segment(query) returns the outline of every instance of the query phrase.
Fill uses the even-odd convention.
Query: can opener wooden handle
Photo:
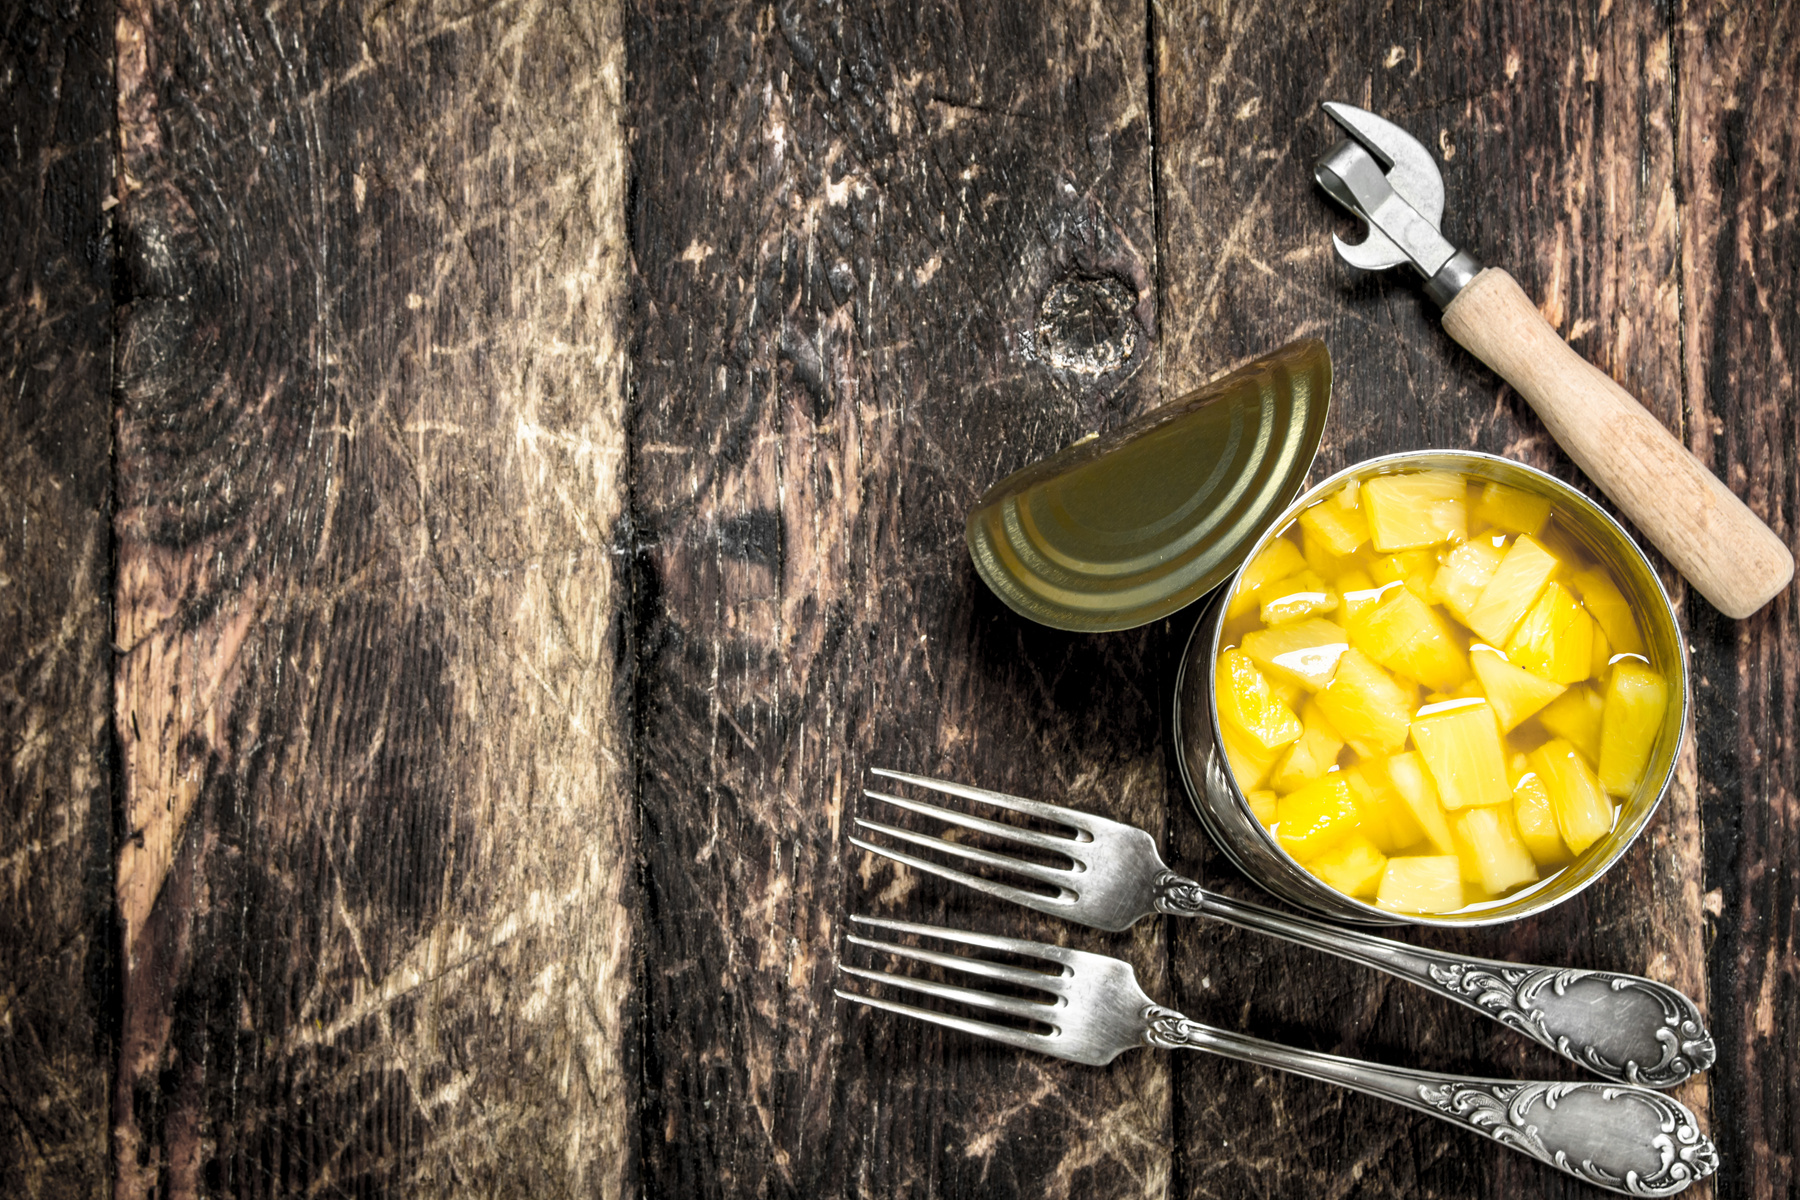
[[[1451,336],[1511,384],[1536,411],[1560,446],[1717,609],[1734,619],[1750,616],[1786,587],[1794,573],[1794,559],[1781,539],[1621,386],[1569,347],[1507,272],[1482,264],[1447,241],[1440,230],[1444,196],[1441,176],[1428,150],[1399,127],[1365,110],[1334,102],[1323,107],[1349,134],[1315,163],[1315,177],[1326,192],[1365,222],[1368,236],[1355,245],[1333,236],[1338,255],[1353,266],[1372,271],[1408,264],[1426,279],[1426,291],[1444,309],[1443,324]]]

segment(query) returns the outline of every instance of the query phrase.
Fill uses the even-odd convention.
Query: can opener
[[[1451,244],[1442,234],[1443,180],[1429,150],[1396,125],[1360,108],[1329,101],[1323,108],[1349,135],[1316,160],[1314,177],[1328,194],[1364,222],[1368,235],[1355,245],[1333,235],[1337,254],[1354,267],[1372,271],[1408,264],[1424,277],[1427,292],[1442,309],[1445,331],[1513,386],[1535,410],[1563,449],[1714,606],[1732,618],[1748,617],[1786,587],[1794,573],[1794,560],[1782,540],[1621,386],[1570,348],[1506,271],[1481,265],[1473,256]]]

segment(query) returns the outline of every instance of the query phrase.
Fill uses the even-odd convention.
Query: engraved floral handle
[[[1175,873],[1166,871],[1156,882],[1155,910],[1172,915],[1206,916],[1330,953],[1386,972],[1461,1003],[1533,1039],[1607,1079],[1659,1088],[1677,1085],[1715,1062],[1716,1048],[1694,1003],[1677,989],[1634,975],[1514,964],[1430,950],[1220,896]]]
[[[1666,1095],[1641,1088],[1594,1082],[1518,1082],[1462,1077],[1381,1065],[1287,1047],[1193,1022],[1173,1010],[1150,1004],[1143,1012],[1146,1044],[1169,1049],[1192,1048],[1345,1086],[1449,1121],[1601,1187],[1636,1196],[1672,1196],[1718,1169],[1717,1151],[1686,1107]]]

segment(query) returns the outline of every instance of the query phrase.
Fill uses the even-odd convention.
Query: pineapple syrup
[[[1348,483],[1303,511],[1243,569],[1228,602],[1214,685],[1226,757],[1258,820],[1301,865],[1334,889],[1397,913],[1447,913],[1494,901],[1546,882],[1613,830],[1621,804],[1642,782],[1669,703],[1667,672],[1651,660],[1639,623],[1614,575],[1565,528],[1548,497],[1439,469],[1383,475]]]

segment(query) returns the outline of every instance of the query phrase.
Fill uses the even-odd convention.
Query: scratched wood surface
[[[1231,931],[1156,921],[1119,937],[1055,925],[868,859],[846,844],[872,764],[952,776],[1126,817],[1220,890],[1253,896],[1185,811],[1164,730],[1183,619],[1106,637],[1065,636],[1019,621],[978,583],[960,539],[971,500],[1007,472],[1302,333],[1326,337],[1338,365],[1335,410],[1318,470],[1403,447],[1477,446],[1580,480],[1520,401],[1449,341],[1408,279],[1352,275],[1328,251],[1343,222],[1310,184],[1310,161],[1332,138],[1317,102],[1340,97],[1390,115],[1435,148],[1446,176],[1448,234],[1518,276],[1554,325],[1643,399],[1793,544],[1800,539],[1800,430],[1792,405],[1800,258],[1800,8],[1790,4],[1412,6],[1178,2],[483,5],[371,0],[274,9],[218,0],[22,7],[2,20],[0,294],[0,785],[8,881],[0,906],[0,1183],[14,1195],[1198,1196],[1598,1195],[1518,1156],[1358,1096],[1197,1056],[1130,1055],[1102,1071],[1026,1056],[846,1005],[831,993],[852,912],[961,923],[1124,955],[1150,992],[1196,1017],[1327,1050],[1485,1074],[1564,1073],[1560,1060],[1371,974]],[[1585,895],[1523,926],[1425,941],[1486,954],[1648,972],[1699,997],[1721,1045],[1719,1068],[1680,1091],[1721,1144],[1720,1196],[1780,1197],[1799,1187],[1795,842],[1800,813],[1800,592],[1737,624],[1665,575],[1692,645],[1697,735],[1655,825],[1628,859]]]

